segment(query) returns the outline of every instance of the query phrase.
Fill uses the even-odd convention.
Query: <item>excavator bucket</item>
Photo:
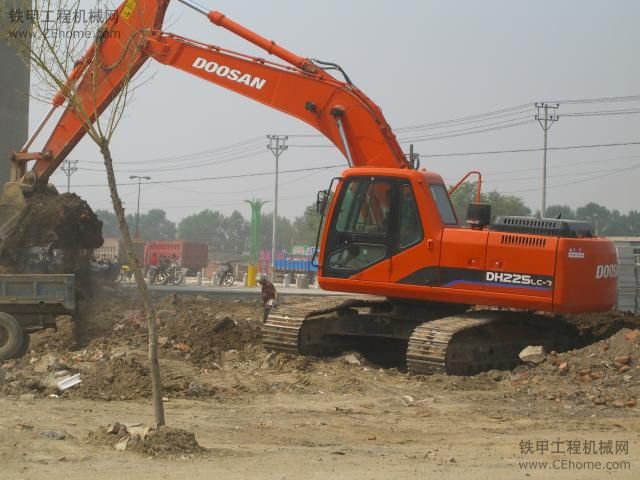
[[[102,224],[88,204],[77,195],[70,193],[59,194],[52,186],[37,190],[31,186],[9,181],[4,187],[0,200],[0,263],[5,271],[19,273],[24,270],[31,249],[35,247],[46,248],[50,250],[57,249],[73,253],[70,257],[75,258],[79,252],[99,248],[103,243]]]

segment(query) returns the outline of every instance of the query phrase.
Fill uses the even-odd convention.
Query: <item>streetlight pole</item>
[[[141,189],[141,184],[144,179],[148,181],[152,178],[148,176],[142,176],[132,175],[128,178],[132,179],[137,179],[138,183],[137,209],[136,214],[136,225],[134,237],[136,240],[140,239],[139,224],[140,201]]]

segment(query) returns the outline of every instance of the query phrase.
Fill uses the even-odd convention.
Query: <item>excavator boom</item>
[[[44,183],[85,134],[88,120],[93,122],[109,105],[146,61],[151,57],[159,62],[182,70],[291,115],[311,125],[333,142],[347,158],[350,166],[373,166],[408,169],[408,163],[379,107],[347,79],[341,81],[328,74],[319,63],[297,55],[231,20],[219,12],[206,10],[189,1],[179,0],[206,15],[213,24],[226,29],[286,61],[289,65],[280,65],[264,59],[245,55],[164,32],[161,28],[169,0],[126,0],[102,27],[96,41],[70,74],[65,86],[53,99],[53,108],[62,105],[67,95],[66,90],[72,90],[75,102],[67,106],[41,152],[19,152],[13,155],[16,180],[25,174],[27,161],[35,161],[32,172]]]

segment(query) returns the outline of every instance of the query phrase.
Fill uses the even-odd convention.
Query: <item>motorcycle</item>
[[[120,265],[116,262],[112,260],[108,259],[92,259],[90,262],[90,267],[92,272],[97,279],[102,281],[109,282],[116,282],[118,279],[120,271]]]
[[[167,283],[173,285],[179,285],[183,283],[185,279],[183,269],[179,263],[175,262],[170,265],[166,271],[168,277],[167,279]]]
[[[226,267],[217,271],[212,281],[212,286],[225,286],[223,287],[233,286],[235,281],[235,277],[231,268]]]
[[[167,285],[169,278],[169,274],[167,269],[163,266],[151,266],[149,270],[148,275],[149,284],[156,285]]]

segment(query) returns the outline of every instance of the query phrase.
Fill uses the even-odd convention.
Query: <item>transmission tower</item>
[[[267,135],[267,139],[270,141],[267,147],[274,155],[275,159],[275,182],[274,205],[272,239],[272,246],[271,265],[272,269],[271,276],[271,280],[274,280],[275,261],[276,249],[276,239],[277,237],[276,230],[278,207],[278,186],[279,164],[279,156],[289,147],[285,144],[289,136],[275,135]]]
[[[537,112],[535,118],[543,129],[544,138],[543,159],[542,186],[542,195],[540,217],[544,218],[546,207],[547,173],[547,135],[548,131],[555,122],[559,120],[559,117],[556,112],[560,104],[554,104],[550,105],[543,102],[536,102],[535,105]]]
[[[67,177],[67,192],[70,192],[71,180],[71,176],[78,170],[77,166],[78,160],[72,160],[66,159],[68,160],[64,160],[61,170],[64,172]]]

